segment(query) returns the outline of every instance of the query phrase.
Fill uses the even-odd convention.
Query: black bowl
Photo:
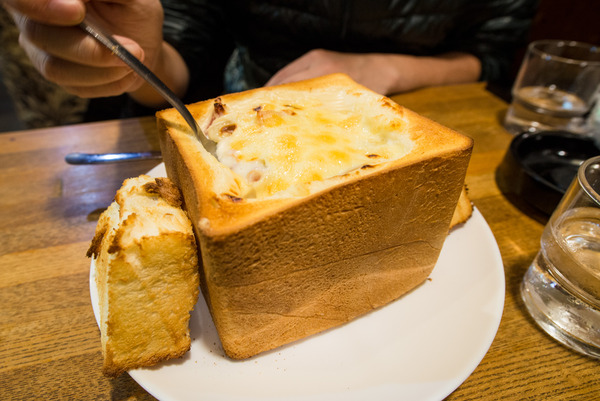
[[[548,216],[553,212],[575,176],[580,164],[587,159],[600,154],[600,149],[591,138],[563,131],[548,131],[533,133],[526,132],[518,135],[513,139],[503,159],[496,172],[496,180],[500,189],[506,197],[518,207],[523,208],[523,202]]]

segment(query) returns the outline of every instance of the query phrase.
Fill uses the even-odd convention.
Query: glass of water
[[[529,312],[537,323],[549,334],[562,343],[582,353],[600,359],[600,155],[586,161],[581,165],[576,176],[548,222],[541,237],[541,248],[524,277],[521,287],[521,295]]]
[[[594,96],[600,84],[600,47],[581,42],[552,40],[533,41],[529,46],[512,89],[512,101],[505,118],[505,128],[513,133],[561,130],[582,134],[587,134],[589,130],[586,117],[594,103]]]

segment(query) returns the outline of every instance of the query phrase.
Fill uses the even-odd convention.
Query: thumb
[[[130,53],[135,57],[142,62],[146,61],[145,60],[145,53],[142,47],[135,41],[126,37],[115,35],[114,38],[116,40]]]

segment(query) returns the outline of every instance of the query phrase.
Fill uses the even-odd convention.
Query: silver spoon
[[[135,152],[113,153],[70,153],[65,156],[65,161],[69,164],[77,165],[100,164],[116,163],[123,162],[143,160],[158,160],[163,158],[160,152],[151,151],[149,152]]]
[[[201,130],[198,124],[182,101],[153,73],[115,39],[109,34],[104,31],[86,17],[80,26],[84,31],[105,46],[151,85],[159,93],[181,114],[192,130],[196,137],[202,144],[209,153],[215,154],[216,143],[207,138]]]

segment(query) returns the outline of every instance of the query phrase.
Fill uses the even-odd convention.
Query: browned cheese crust
[[[181,188],[202,254],[201,288],[208,304],[225,351],[232,358],[246,358],[307,336],[342,324],[398,298],[425,281],[435,264],[449,230],[451,220],[462,190],[473,140],[399,106],[386,97],[378,96],[377,107],[392,110],[403,123],[393,127],[400,135],[409,135],[414,144],[413,151],[397,160],[378,164],[367,164],[344,175],[328,179],[325,185],[305,196],[249,200],[223,185],[225,170],[203,149],[189,132],[182,118],[172,109],[157,113],[161,145],[168,176]],[[283,90],[311,91],[330,85],[339,86],[346,96],[360,96],[371,92],[342,75],[338,74],[301,82],[219,97],[224,106],[255,96],[258,105],[265,92]],[[205,101],[188,106],[197,119],[212,111],[215,101]]]

